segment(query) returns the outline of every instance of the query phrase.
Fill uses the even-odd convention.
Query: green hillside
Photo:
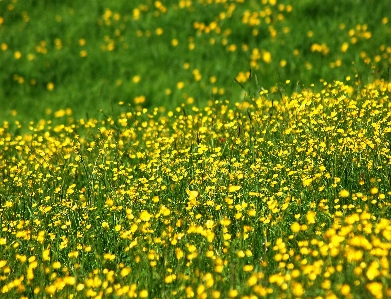
[[[202,105],[209,100],[219,99],[233,102],[241,100],[243,89],[234,82],[235,78],[255,95],[263,88],[275,93],[277,85],[284,83],[284,94],[308,87],[312,83],[318,86],[320,78],[330,82],[358,74],[364,82],[376,78],[388,79],[391,52],[390,39],[389,0],[369,1],[352,0],[340,1],[337,6],[334,1],[231,1],[191,0],[171,1],[42,1],[37,0],[26,2],[21,1],[0,1],[0,81],[1,117],[9,118],[13,109],[21,118],[37,120],[47,112],[70,107],[78,118],[96,114],[100,108],[110,112],[112,103],[124,102],[124,110],[129,105],[176,107],[184,102]],[[250,68],[253,80],[248,84]],[[288,78],[291,83],[285,87]]]

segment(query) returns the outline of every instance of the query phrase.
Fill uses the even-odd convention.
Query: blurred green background
[[[348,76],[357,76],[357,81],[367,82],[376,79],[389,80],[389,67],[391,60],[390,0],[309,1],[244,0],[114,1],[53,1],[37,0],[33,1],[3,0],[0,4],[0,120],[15,118],[27,120],[50,118],[53,112],[60,109],[71,108],[75,117],[96,116],[99,110],[123,109],[162,106],[172,109],[183,103],[202,105],[210,100],[221,99],[237,102],[243,98],[243,89],[235,80],[241,83],[245,89],[255,95],[263,88],[269,90],[270,96],[278,98],[276,86],[283,86],[285,95],[313,84],[318,85],[321,78],[327,81],[344,80]],[[251,83],[248,75],[251,68]],[[118,102],[124,102],[119,108]]]

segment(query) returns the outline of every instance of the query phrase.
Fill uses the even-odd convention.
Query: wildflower
[[[52,82],[48,82],[50,83],[47,83],[47,90],[52,91],[54,88],[54,84]]]
[[[204,293],[205,291],[205,286],[202,284],[198,286],[197,289],[197,294],[200,295]]]
[[[379,191],[377,187],[373,187],[370,189],[370,193],[373,195],[377,194]]]
[[[22,263],[26,262],[27,258],[25,255],[16,254],[16,259],[17,259]]]
[[[132,79],[132,82],[136,84],[140,82],[141,78],[139,75],[135,75]]]
[[[301,227],[299,223],[298,222],[294,222],[291,224],[291,228],[292,232],[295,232],[296,233],[300,231]]]
[[[17,51],[14,53],[14,57],[17,61],[18,60],[22,57],[22,53],[19,51]]]
[[[139,297],[142,298],[147,298],[149,294],[147,290],[142,290],[141,292],[140,290]]]
[[[76,290],[79,292],[83,290],[85,286],[83,285],[85,284],[80,284],[82,283],[78,284],[76,287]]]
[[[258,279],[256,275],[252,275],[247,281],[248,286],[254,286],[258,281]]]
[[[143,210],[140,215],[140,219],[143,221],[147,222],[151,219],[152,215],[147,212],[149,211]]]
[[[143,95],[139,96],[138,96],[134,98],[134,103],[137,105],[145,103],[146,99],[147,98]]]
[[[253,271],[254,268],[253,265],[246,265],[243,267],[243,271],[245,272],[249,272]]]
[[[315,220],[316,212],[312,211],[309,211],[306,216],[307,222],[309,224],[314,224],[315,222]]]
[[[344,42],[341,47],[341,52],[344,52],[342,53],[346,52],[349,46],[350,45],[346,42]]]
[[[377,296],[382,294],[383,284],[380,282],[372,282],[367,284],[366,283],[366,287],[373,296],[377,298],[382,298],[382,296],[379,297]]]
[[[171,283],[176,279],[176,275],[175,274],[171,274],[167,276],[166,276],[164,280],[166,284],[170,284]]]
[[[265,50],[264,50],[262,54],[262,58],[264,61],[265,62],[268,64],[272,63],[271,62],[271,53]]]
[[[348,284],[344,284],[341,288],[341,294],[345,296],[349,295],[350,291],[350,286]]]
[[[126,267],[122,269],[121,268],[120,275],[123,277],[125,277],[131,272],[131,268],[127,267]]]
[[[216,273],[221,273],[223,271],[224,267],[222,264],[217,264],[219,265],[216,265],[214,269]]]
[[[304,290],[303,286],[299,283],[297,282],[293,282],[292,285],[292,292],[294,295],[299,297],[303,295],[304,294]]]
[[[187,288],[186,286],[186,296],[187,298],[191,298],[194,297],[195,294],[192,288],[193,287],[188,286]]]
[[[68,253],[68,257],[71,258],[77,258],[79,256],[79,252],[78,251],[75,251]]]
[[[339,196],[343,198],[347,198],[349,195],[349,191],[348,191],[344,189],[339,192]]]
[[[228,188],[228,192],[235,192],[241,189],[241,186],[236,186],[230,185]]]
[[[238,290],[234,289],[229,291],[228,295],[230,298],[234,298],[238,296]]]
[[[368,268],[366,274],[368,278],[368,279],[372,281],[374,279],[378,276],[380,275],[379,266],[378,262],[377,261],[373,261]]]
[[[116,256],[113,254],[109,253],[105,253],[103,257],[104,257],[104,261],[105,260],[113,261],[114,260]]]
[[[57,269],[61,268],[61,263],[57,261],[52,263],[52,267],[53,269]]]
[[[70,276],[66,276],[65,278],[64,276],[64,283],[68,285],[75,285],[76,281],[75,277]]]

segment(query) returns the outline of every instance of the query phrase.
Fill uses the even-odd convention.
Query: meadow
[[[8,119],[16,114],[17,119],[38,120],[51,117],[50,112],[71,108],[77,118],[100,117],[99,108],[110,112],[112,103],[125,102],[124,110],[139,105],[148,108],[164,106],[172,110],[184,102],[198,106],[205,105],[208,100],[228,100],[234,103],[242,99],[242,88],[236,83],[235,79],[255,92],[263,88],[278,96],[277,87],[282,83],[288,95],[314,84],[318,91],[322,88],[320,78],[329,82],[358,74],[365,85],[375,79],[388,79],[391,53],[390,39],[389,0],[344,0],[336,5],[334,0],[313,1],[269,0],[207,0],[153,1],[149,0],[115,1],[54,1],[36,0],[27,2],[18,0],[2,0],[0,4],[0,94],[1,102],[0,117]],[[257,77],[258,86],[248,82],[250,68]],[[288,79],[291,85],[283,84]]]
[[[27,4],[15,1],[0,1],[1,90],[0,161],[0,298],[142,298],[391,298],[391,112],[389,70],[391,47],[388,43],[391,30],[385,1],[344,1],[335,6],[332,1],[324,0],[321,5],[311,1],[161,1],[110,2],[36,1]]]
[[[268,99],[268,93],[238,104],[231,110],[225,102],[217,101],[201,109],[187,105],[167,113],[155,109],[121,113],[118,118],[74,120],[69,110],[56,111],[54,119],[29,125],[26,133],[18,135],[5,123],[0,130],[1,174],[0,291],[2,298],[331,298],[386,298],[391,296],[390,257],[391,242],[390,163],[390,102],[391,84],[380,81],[363,87],[358,94],[352,77],[348,82],[324,83],[324,89],[318,93],[307,91],[275,101]]]

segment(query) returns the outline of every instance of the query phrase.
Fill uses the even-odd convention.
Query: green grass
[[[380,81],[357,90],[354,78],[344,83],[326,84],[320,93],[307,90],[276,102],[266,95],[228,107],[227,102],[217,101],[201,109],[188,105],[170,112],[160,112],[158,108],[140,111],[130,109],[118,116],[76,120],[64,110],[51,119],[20,128],[20,133],[14,132],[18,123],[5,124],[0,129],[0,293],[2,298],[224,298],[385,298],[391,295],[390,257],[391,243],[390,137],[389,104],[391,84]]]
[[[388,1],[344,1],[336,5],[333,1],[238,1],[181,0],[177,2],[141,1],[34,1],[28,3],[0,1],[0,287],[0,298],[328,298],[391,298],[390,258],[391,254],[391,140],[389,67],[391,48],[387,43],[391,26],[387,15]]]
[[[76,117],[96,116],[99,109],[110,110],[111,105],[120,101],[133,105],[136,97],[145,96],[144,107],[164,106],[172,109],[186,101],[203,106],[208,100],[227,99],[233,102],[240,100],[242,89],[233,79],[247,80],[249,69],[258,80],[258,85],[253,82],[252,90],[255,94],[261,87],[272,91],[279,84],[288,79],[293,83],[285,88],[287,94],[307,87],[314,82],[318,86],[320,78],[330,82],[359,74],[364,83],[370,81],[375,77],[389,79],[390,51],[387,39],[391,32],[387,14],[389,2],[385,0],[375,2],[350,0],[336,4],[332,1],[303,1],[299,3],[288,1],[224,1],[208,4],[208,1],[181,1],[175,2],[129,1],[32,1],[28,3],[17,1],[1,1],[0,49],[0,61],[2,68],[0,77],[1,117],[9,119],[12,110],[17,110],[20,119],[37,120],[46,115],[45,110],[73,109]],[[346,53],[340,50],[345,42],[348,46]],[[184,82],[182,90],[177,88],[177,82]],[[22,55],[18,60],[14,57],[18,51]],[[134,77],[141,79],[137,84],[133,82]],[[160,36],[156,31],[159,27],[163,30]],[[85,51],[85,57],[81,57],[81,51]],[[177,45],[171,44],[175,38]],[[324,44],[323,48],[315,46]]]

